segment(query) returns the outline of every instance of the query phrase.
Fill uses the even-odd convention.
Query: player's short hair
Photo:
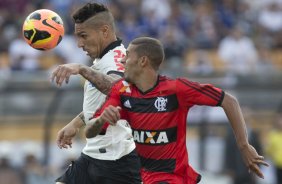
[[[73,17],[73,21],[78,24],[86,22],[95,27],[99,27],[99,26],[107,24],[108,25],[114,30],[115,28],[114,22],[114,18],[112,14],[106,6],[102,4],[94,3],[87,3],[87,4],[75,11],[72,16]]]
[[[165,56],[163,47],[162,43],[158,40],[153,38],[147,37],[139,37],[130,42],[130,44],[138,46],[135,49],[135,51],[139,57],[146,56],[149,58],[151,66],[156,70],[158,70],[160,65],[163,61]]]

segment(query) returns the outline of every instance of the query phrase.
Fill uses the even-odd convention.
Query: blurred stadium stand
[[[253,129],[259,132],[259,137],[263,147],[267,147],[267,134],[273,127],[277,114],[277,110],[282,101],[282,0],[259,0],[255,1],[235,0],[198,1],[194,0],[153,0],[158,6],[153,6],[151,0],[119,0],[115,1],[105,0],[99,1],[107,4],[116,18],[118,34],[124,41],[126,45],[133,38],[139,36],[152,36],[160,39],[164,44],[167,58],[161,69],[162,73],[172,77],[185,76],[192,80],[204,83],[211,83],[226,90],[238,98],[248,122]],[[0,159],[0,172],[3,167],[3,159],[8,158],[13,169],[19,178],[26,178],[17,183],[33,184],[32,176],[37,176],[40,183],[50,183],[66,165],[67,161],[79,154],[84,143],[84,137],[82,133],[76,138],[73,150],[60,150],[55,146],[56,132],[82,110],[83,88],[83,79],[77,76],[71,78],[70,84],[64,86],[60,89],[48,81],[53,67],[59,64],[77,62],[90,65],[89,59],[81,50],[76,48],[76,42],[72,35],[73,25],[69,14],[84,1],[28,0],[13,1],[1,0],[0,5]],[[228,123],[222,111],[204,107],[193,107],[188,118],[187,139],[192,165],[203,171],[203,183],[232,184],[231,179],[225,171],[224,152]],[[64,21],[67,35],[56,49],[46,52],[40,52],[30,55],[26,44],[21,44],[21,28],[24,18],[32,11],[40,8],[49,8],[61,15]],[[239,67],[250,68],[249,72],[241,73],[229,66],[229,62],[219,55],[219,46],[223,39],[229,36],[231,31],[236,27],[240,27],[243,33],[243,38],[249,40],[254,45],[254,67],[247,63],[241,63]],[[43,171],[39,173],[33,173],[26,164],[31,160],[30,154],[34,156]],[[264,171],[267,179],[257,181],[262,184],[275,184],[275,176],[270,168]],[[238,56],[237,62],[247,60],[248,53],[241,53],[239,48],[231,50],[230,55],[234,57]],[[271,25],[266,23],[271,14],[275,20]],[[0,184],[5,183],[0,173]]]

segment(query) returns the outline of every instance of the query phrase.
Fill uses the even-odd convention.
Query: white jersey
[[[94,138],[86,139],[87,143],[82,152],[87,155],[93,158],[103,160],[114,160],[118,159],[134,150],[135,146],[134,141],[132,137],[132,131],[128,123],[124,120],[118,121],[116,126],[108,126],[105,135],[98,135]],[[125,54],[125,49],[121,42],[122,41],[116,41],[109,46],[108,51],[101,59],[95,59],[91,68],[102,73],[107,74],[117,72],[123,72],[124,68],[120,63],[120,61]],[[93,115],[100,106],[104,103],[106,96],[102,93],[90,82],[86,80],[84,87],[84,92],[83,111],[85,118],[86,124],[89,123],[89,119],[93,117]],[[116,44],[121,43],[117,46],[112,45]]]

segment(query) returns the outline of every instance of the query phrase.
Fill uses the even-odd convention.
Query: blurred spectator
[[[262,34],[264,34],[260,36],[267,37],[271,37],[271,46],[282,46],[282,6],[278,3],[275,1],[269,1],[269,2],[258,15],[258,22],[262,29]]]
[[[38,70],[39,66],[39,57],[41,53],[42,52],[35,49],[34,49],[30,46],[22,39],[21,34],[19,34],[19,37],[11,42],[9,49],[10,64],[12,68],[12,70],[22,70],[33,71]]]
[[[89,58],[84,52],[81,48],[77,48],[77,43],[74,37],[74,36],[69,35],[65,35],[63,39],[60,43],[53,51],[65,61],[56,64],[75,63],[79,63],[87,65],[89,64]]]
[[[49,173],[50,174],[48,169],[44,167],[41,163],[40,164],[35,156],[36,155],[28,154],[25,158],[25,164],[23,168],[23,172],[24,170],[26,184],[39,184],[37,183],[44,184],[49,184],[54,182],[54,178],[50,177]]]
[[[205,49],[213,48],[216,46],[218,38],[217,37],[217,33],[215,25],[215,21],[214,18],[211,4],[207,2],[203,2],[205,3],[198,3],[195,7],[194,17],[193,26],[193,35],[192,35],[195,42],[195,46],[198,48]]]
[[[273,64],[273,62],[270,55],[271,53],[271,51],[269,47],[265,46],[262,46],[258,47],[258,62],[256,66],[256,71],[258,75],[271,75],[276,73],[277,71]]]
[[[242,0],[238,2],[237,13],[237,21],[236,21],[238,25],[240,25],[244,31],[248,36],[252,35],[254,33],[256,17],[256,12],[251,8],[251,4],[254,2],[246,1],[242,1]]]
[[[166,60],[169,60],[174,57],[179,57],[177,58],[182,59],[184,54],[184,51],[186,51],[187,44],[183,33],[179,28],[172,25],[169,26],[166,27],[166,28],[160,36],[163,44],[164,46],[164,48]]]
[[[231,30],[229,35],[227,36],[220,42],[219,47],[218,53],[221,59],[226,63],[227,72],[239,75],[246,75],[253,74],[255,71],[255,65],[257,64],[257,60],[258,58],[256,49],[252,40],[248,37],[243,35],[242,29],[238,27],[236,27]]]
[[[277,184],[281,184],[282,182],[282,109],[279,109],[279,111],[277,115],[277,119],[274,126],[272,131],[271,131],[267,137],[267,146],[266,151],[267,155],[271,158],[272,162],[274,165],[276,173],[276,178]]]
[[[4,85],[8,80],[10,78],[11,74],[9,63],[9,59],[6,53],[3,52],[2,54],[0,51],[0,90],[3,85],[4,87]]]
[[[187,59],[189,59],[187,69],[189,73],[203,76],[211,74],[214,70],[213,65],[212,67],[212,62],[210,59],[209,54],[208,56],[208,51],[198,49],[200,50],[195,50],[190,58]]]
[[[120,26],[119,30],[122,34],[122,38],[125,45],[128,45],[129,42],[135,38],[138,37],[142,36],[142,33],[146,32],[144,31],[143,31],[141,26],[139,22],[139,19],[136,13],[137,12],[135,12],[131,10],[128,10],[124,12],[124,16],[123,21],[119,26]]]
[[[236,5],[237,1],[233,0],[218,0],[214,2],[215,6],[215,12],[217,19],[218,27],[220,30],[219,35],[220,33],[220,37],[225,37],[228,32],[228,31],[236,25]]]
[[[174,26],[181,30],[184,33],[189,34],[190,30],[191,31],[193,15],[193,12],[188,4],[173,2],[176,0],[172,0],[171,5],[171,13],[167,20],[165,24],[167,24],[171,26]],[[186,35],[186,40],[192,38],[188,38]]]
[[[233,132],[230,126],[228,126],[227,131],[227,136],[225,140],[225,165],[227,174],[232,178],[233,182],[233,184],[256,184],[256,182],[255,178],[253,174],[248,172],[248,171],[241,156],[235,140]],[[249,109],[245,108],[241,109],[244,113],[247,126],[248,135],[249,143],[254,146],[254,147],[257,151],[259,155],[262,155],[262,148],[260,140],[257,132],[253,129],[251,119],[250,117],[251,113]]]
[[[5,9],[9,11],[11,11],[17,14],[18,13],[20,14],[24,12],[25,9],[27,4],[32,2],[29,1],[31,0],[1,0],[0,3],[0,9]]]
[[[1,157],[0,160],[0,184],[23,184],[23,180],[20,175],[18,171],[12,167],[10,163],[8,158],[4,157]]]
[[[152,18],[157,19],[162,21],[168,19],[171,13],[171,9],[169,0],[153,0],[155,1],[149,0],[142,0],[141,9],[142,15],[143,13],[145,14],[152,13]]]

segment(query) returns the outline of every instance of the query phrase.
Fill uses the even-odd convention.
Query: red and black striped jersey
[[[186,147],[186,122],[189,109],[194,105],[220,106],[224,96],[224,91],[209,84],[201,84],[184,79],[186,78],[171,79],[164,76],[159,76],[157,82],[153,88],[145,92],[140,91],[135,85],[129,84],[123,80],[119,80],[112,88],[103,107],[96,113],[96,117],[101,113],[103,109],[109,105],[118,106],[122,107],[121,117],[129,122],[133,131],[133,135],[141,161],[143,170],[149,173],[171,173],[182,177],[185,184],[194,181],[195,184],[199,176],[189,165],[188,160],[188,155]],[[151,176],[146,176],[149,181]],[[157,177],[155,175],[152,180]]]

